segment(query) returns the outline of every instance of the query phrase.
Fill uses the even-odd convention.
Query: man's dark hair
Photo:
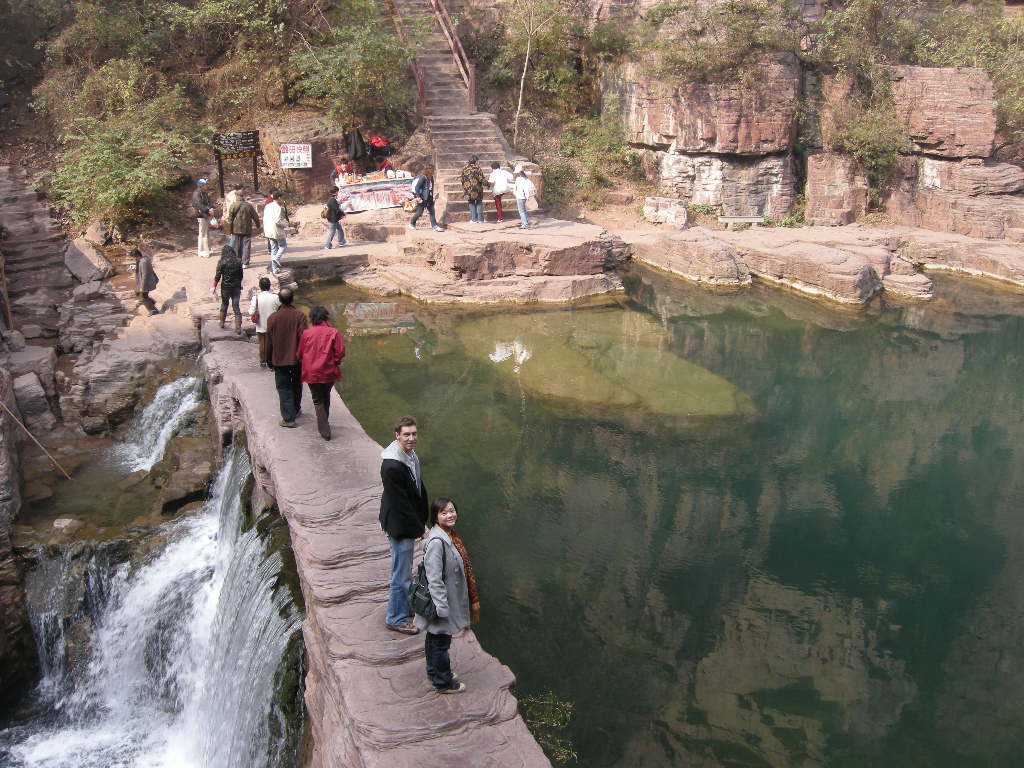
[[[417,426],[416,420],[410,416],[402,416],[395,424],[395,434],[398,435],[404,427],[410,427]]]
[[[271,282],[269,278],[265,277],[261,277],[259,280],[259,287],[261,291],[268,291],[271,286]]]
[[[428,526],[432,527],[437,524],[437,515],[446,508],[449,503],[458,511],[457,508],[452,499],[445,497],[437,497],[432,503],[429,511],[428,520]]]
[[[289,288],[282,288],[278,294],[280,300],[283,304],[287,306],[291,306],[293,301],[294,295],[293,291]]]
[[[500,168],[500,163],[497,161],[492,161],[491,164],[491,168],[496,170]]]
[[[336,195],[339,190],[340,189],[336,186],[332,186],[329,190],[329,194],[334,195]]]
[[[479,159],[477,155],[471,155],[469,159],[469,164],[477,164]]]
[[[129,256],[137,260],[142,258],[143,254],[139,248],[136,247],[131,250]]]
[[[276,190],[271,190],[270,195],[271,199],[277,200],[283,197],[282,193],[278,190],[274,189]]]
[[[329,311],[324,307],[318,305],[311,310],[310,317],[310,323],[315,326],[325,322],[329,319]]]

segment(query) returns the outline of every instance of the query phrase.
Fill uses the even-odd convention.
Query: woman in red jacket
[[[335,382],[341,380],[340,364],[345,355],[345,342],[339,331],[328,324],[329,312],[322,306],[315,306],[310,315],[311,326],[304,331],[300,340],[296,356],[301,366],[302,381],[308,384],[315,409],[319,434],[325,440],[330,440],[329,411],[331,391]]]

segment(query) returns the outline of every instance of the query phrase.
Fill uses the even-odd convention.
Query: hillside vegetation
[[[413,97],[407,81],[410,52],[395,36],[393,27],[374,0],[182,0],[116,0],[73,2],[58,0],[9,0],[9,4],[36,17],[45,54],[42,76],[33,93],[34,108],[53,124],[63,147],[54,173],[43,181],[76,224],[99,218],[118,223],[147,215],[181,179],[196,150],[216,131],[252,127],[253,115],[309,101],[322,107],[326,127],[342,130],[365,123],[407,131],[412,117]]]

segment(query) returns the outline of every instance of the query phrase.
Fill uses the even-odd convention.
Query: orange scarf
[[[466,575],[470,605],[471,623],[478,623],[480,618],[480,605],[476,579],[472,564],[463,541],[457,532],[453,528],[450,533],[453,544],[459,553],[463,561]]]

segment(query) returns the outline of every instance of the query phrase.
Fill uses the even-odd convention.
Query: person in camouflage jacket
[[[469,203],[471,222],[484,223],[483,211],[483,192],[486,179],[478,164],[478,157],[473,155],[466,166],[460,171],[460,179],[463,190]]]

